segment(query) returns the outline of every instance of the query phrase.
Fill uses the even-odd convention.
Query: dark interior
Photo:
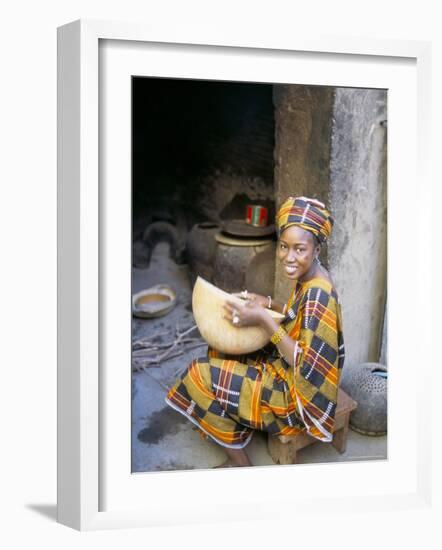
[[[273,192],[274,164],[274,113],[272,95],[272,85],[268,84],[133,77],[133,226],[135,239],[151,222],[163,220],[188,231],[196,222],[243,218],[246,204],[255,202],[256,194],[255,184],[259,184],[259,203],[269,207],[269,217],[274,215]],[[229,197],[227,202],[221,197]]]

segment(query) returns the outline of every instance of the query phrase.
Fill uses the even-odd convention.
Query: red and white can
[[[267,226],[268,216],[268,212],[267,208],[260,205],[247,205],[246,214],[246,223],[256,227],[262,227]]]

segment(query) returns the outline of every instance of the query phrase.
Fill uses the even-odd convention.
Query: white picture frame
[[[161,525],[207,521],[234,521],[240,506],[242,520],[263,520],[268,505],[277,502],[303,515],[338,504],[342,514],[352,511],[356,502],[360,511],[428,507],[431,499],[431,473],[428,450],[431,444],[428,416],[429,405],[423,381],[399,376],[398,364],[406,374],[412,374],[411,360],[400,344],[404,320],[398,315],[402,290],[419,279],[428,293],[431,286],[430,254],[429,249],[431,190],[427,167],[431,105],[428,99],[431,64],[431,45],[425,42],[369,39],[342,36],[311,38],[301,35],[281,37],[270,44],[261,36],[243,38],[225,33],[208,40],[203,32],[187,35],[185,29],[168,34],[137,24],[95,21],[75,21],[58,30],[58,368],[58,521],[80,530]],[[122,185],[119,193],[107,193],[109,172],[107,161],[100,165],[104,138],[110,142],[108,156],[115,164],[112,171],[126,181],[130,151],[127,140],[127,110],[117,113],[116,132],[99,126],[106,114],[106,102],[127,97],[127,85],[118,85],[135,70],[149,48],[147,72],[153,75],[212,78],[216,75],[235,79],[234,75],[213,67],[215,56],[228,56],[229,71],[238,71],[236,79],[254,79],[237,60],[249,56],[251,69],[271,56],[273,68],[263,69],[262,81],[272,82],[288,73],[283,63],[299,63],[300,83],[384,87],[389,88],[389,244],[389,282],[397,278],[408,246],[418,247],[419,265],[407,281],[389,287],[389,366],[390,370],[389,459],[384,463],[314,465],[302,471],[291,466],[222,471],[167,472],[131,475],[126,458],[130,452],[130,385],[126,385],[128,375],[106,366],[110,356],[130,365],[127,283],[130,253],[127,186]],[[197,513],[168,496],[190,490],[201,500],[213,484],[240,488],[235,498],[236,510],[228,506],[228,495],[217,495],[217,506],[202,506]],[[413,233],[407,227],[403,212],[412,209],[416,169],[422,203],[418,213],[418,230]],[[418,289],[408,315],[426,315],[430,310],[424,292]],[[112,251],[107,243],[113,226],[111,222],[117,211],[122,212],[124,230],[112,234]],[[104,80],[112,94],[104,102],[99,90],[103,64],[111,67]],[[422,369],[429,377],[428,340],[431,335],[422,335]],[[401,426],[399,394],[407,397],[409,426]],[[103,341],[103,325],[110,319],[123,319],[123,325],[107,325],[107,343]],[[109,316],[109,292],[121,297]],[[282,489],[289,479],[298,489],[297,495]],[[265,495],[254,488],[257,480],[269,488]],[[165,50],[175,69],[165,70]],[[402,117],[408,108],[407,135]],[[109,423],[115,433],[109,441]],[[398,181],[403,194],[398,202]],[[108,404],[121,404],[121,412]],[[104,284],[110,266],[114,268]],[[147,489],[149,498],[141,502]],[[113,142],[114,135],[124,140]],[[313,475],[319,482],[312,486]],[[107,345],[114,346],[110,355]]]

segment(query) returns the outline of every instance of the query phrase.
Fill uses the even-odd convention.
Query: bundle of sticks
[[[132,346],[132,371],[144,370],[150,367],[159,367],[162,362],[176,357],[192,349],[205,346],[207,345],[205,341],[199,337],[193,337],[187,336],[198,327],[195,325],[180,332],[178,326],[175,331],[166,331],[133,341]],[[161,340],[164,336],[166,341]]]

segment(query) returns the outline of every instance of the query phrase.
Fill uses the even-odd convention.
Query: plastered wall
[[[386,145],[387,91],[343,88],[336,88],[331,144],[330,189],[331,207],[336,220],[333,236],[329,244],[329,260],[332,277],[339,290],[343,311],[346,342],[346,357],[347,367],[366,361],[378,361],[382,334],[382,324],[386,295],[387,249],[387,210]]]
[[[323,255],[339,294],[343,311],[346,348],[346,372],[361,362],[378,360],[380,354],[386,293],[387,247],[387,186],[386,175],[387,125],[387,92],[382,90],[297,86],[276,86],[274,92],[275,116],[275,186],[278,206],[288,195],[305,195],[321,199],[331,209],[335,220],[333,234]],[[277,266],[275,294],[278,299],[285,300],[291,288]]]

